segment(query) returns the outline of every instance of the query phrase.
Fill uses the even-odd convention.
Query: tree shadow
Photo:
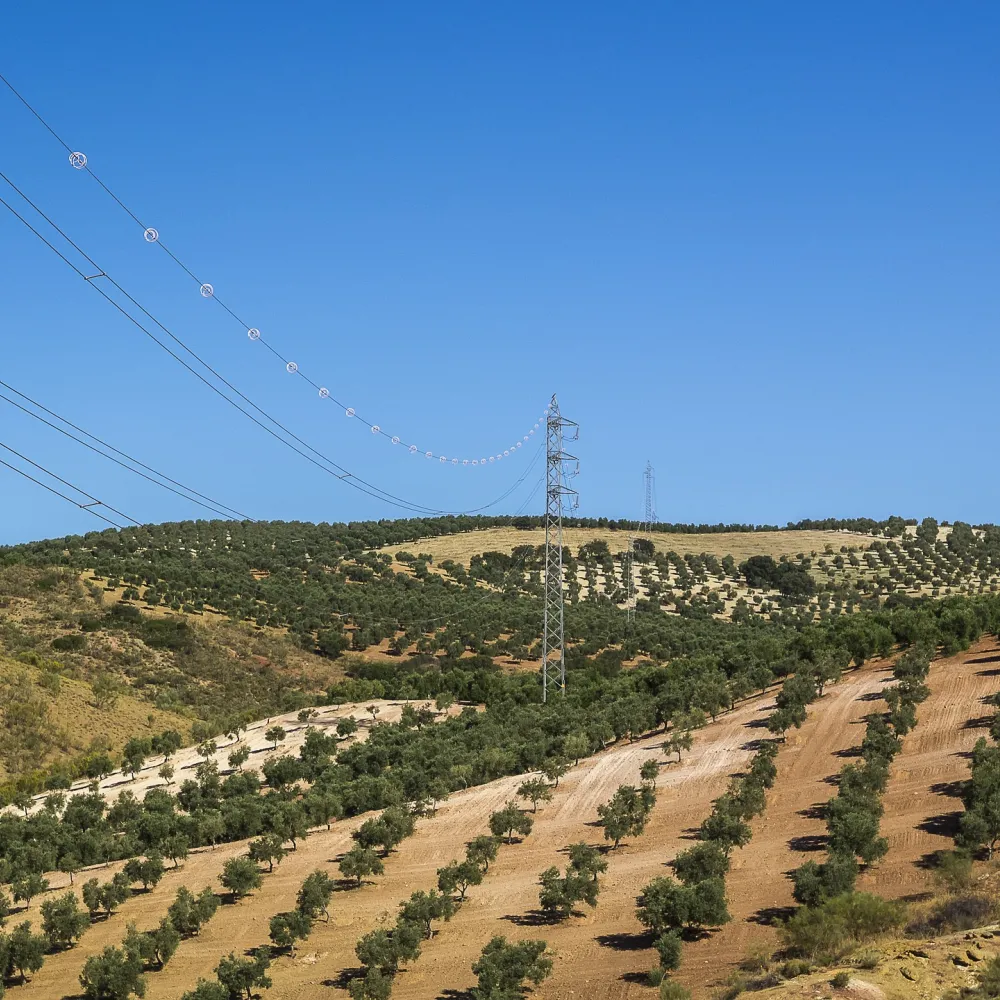
[[[542,910],[531,910],[524,914],[512,915],[505,915],[500,919],[508,921],[518,926],[532,927],[549,926],[554,926],[560,923],[562,918],[557,914],[552,914]]]
[[[359,884],[355,878],[338,878],[334,880],[334,891],[339,892],[350,892],[361,888],[366,884],[373,884],[364,880]]]
[[[859,744],[833,752],[833,756],[841,759],[861,757],[862,753],[862,749]]]
[[[947,797],[956,798],[961,798],[966,782],[961,780],[942,782],[936,783],[930,786],[930,791],[935,794]]]
[[[992,724],[994,716],[988,715],[967,719],[962,726],[962,730],[979,729],[989,729]]]
[[[916,826],[918,830],[942,837],[953,838],[959,829],[959,819],[962,814],[959,810],[926,818]]]
[[[1000,654],[990,655],[971,658],[966,661],[967,663],[974,664],[991,663],[1000,662]]]
[[[828,839],[826,834],[818,835],[803,835],[790,838],[787,844],[790,850],[802,853],[821,851],[827,849]]]
[[[797,815],[807,819],[820,821],[826,819],[826,802],[815,803],[808,807],[797,812]]]
[[[918,868],[925,871],[931,871],[936,870],[939,866],[939,859],[937,851],[932,851],[924,854],[919,858],[913,861],[913,865]]]
[[[363,979],[366,974],[366,970],[362,967],[341,969],[335,979],[322,980],[322,985],[343,990],[348,990],[351,982],[357,979]]]
[[[754,719],[748,721],[743,724],[745,728],[758,729],[766,729],[768,724],[768,719]]]
[[[447,988],[439,994],[436,1000],[475,1000],[474,995],[470,990],[459,990]]]
[[[772,926],[778,921],[783,921],[788,919],[796,913],[798,907],[791,906],[780,907],[779,906],[761,908],[756,911],[747,918],[748,922],[757,924],[763,926]]]
[[[993,669],[976,671],[976,676],[987,677],[995,677],[1000,676],[1000,669]]]
[[[860,702],[874,702],[883,700],[883,694],[880,690],[875,692],[870,692],[860,695],[856,700]]]
[[[624,932],[598,935],[594,940],[601,946],[618,951],[643,951],[653,947],[654,935],[649,931],[640,933],[632,933]]]
[[[625,972],[619,978],[621,981],[640,986],[650,986],[649,974],[645,972]]]

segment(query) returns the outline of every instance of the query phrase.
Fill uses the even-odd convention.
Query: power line
[[[19,475],[80,509],[84,510],[115,528],[123,531],[126,526],[118,523],[94,509],[97,505],[103,507],[138,526],[133,519],[108,505],[64,479],[0,441],[0,447],[22,459],[52,478],[83,496],[88,498],[90,502],[85,504],[74,499],[19,468],[1,459],[0,464]]]
[[[450,511],[427,507],[397,496],[360,478],[310,445],[240,391],[163,324],[111,277],[47,215],[1,171],[0,177],[57,233],[99,273],[88,276],[1,196],[0,203],[71,269],[144,334],[205,385],[267,433],[324,472],[365,494],[394,506],[422,515],[469,514],[481,512],[503,501],[516,487],[520,481],[493,501],[480,507],[462,511]],[[98,278],[104,278],[169,337],[216,378],[281,431],[313,454],[309,455],[265,424],[196,370],[96,283]]]
[[[96,173],[89,164],[87,156],[71,147],[13,85],[0,73],[0,80],[23,105],[69,154],[69,161],[74,168],[85,171],[143,232],[144,241],[158,245],[183,272],[198,285],[201,296],[214,300],[247,334],[250,340],[261,343],[282,363],[290,374],[297,374],[315,390],[321,399],[328,399],[342,408],[347,416],[361,421],[375,435],[381,436],[395,445],[402,445],[411,456],[420,454],[429,459],[436,458],[443,464],[450,461],[444,456],[431,450],[422,451],[413,443],[404,442],[401,437],[384,430],[377,422],[369,421],[352,407],[336,399],[327,387],[321,385],[306,375],[297,363],[286,357],[263,336],[260,330],[249,324],[216,295],[214,286],[201,280],[161,239],[158,230],[146,225]],[[547,412],[534,423],[527,433],[510,448],[480,459],[450,459],[452,465],[472,466],[492,464],[514,453],[538,431]]]
[[[133,468],[123,461],[102,451],[94,445],[41,416],[15,400],[0,392],[0,399],[15,407],[24,413],[132,473],[174,494],[222,517],[228,519],[234,516],[241,520],[255,522],[254,518],[209,497],[167,476],[71,422],[0,379],[0,386],[25,400],[38,409],[89,438],[140,468]],[[144,468],[151,476],[139,470]]]

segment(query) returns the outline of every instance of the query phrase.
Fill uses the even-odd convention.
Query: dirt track
[[[581,764],[562,780],[552,802],[539,808],[533,833],[523,843],[504,847],[481,887],[473,887],[458,914],[424,945],[422,957],[397,978],[393,1000],[432,1000],[472,986],[471,964],[492,935],[545,938],[555,953],[554,975],[535,994],[548,1000],[636,1000],[655,996],[642,975],[656,960],[634,915],[635,896],[689,840],[732,774],[745,765],[773,699],[766,697],[749,702],[700,731],[683,763],[663,766],[658,783],[658,802],[645,835],[611,855],[597,909],[558,925],[532,926],[539,871],[565,861],[560,849],[579,839],[601,844],[600,830],[592,825],[598,807],[622,782],[636,782],[641,762],[659,753],[660,737],[614,748]],[[790,886],[782,874],[809,857],[810,837],[822,837],[824,824],[808,811],[834,794],[826,780],[846,763],[842,753],[860,740],[859,724],[888,675],[883,668],[850,673],[813,706],[803,730],[791,734],[778,755],[779,778],[748,847],[736,852],[728,884],[733,923],[709,939],[686,945],[681,979],[705,996],[756,939],[771,937],[774,931],[753,921],[754,915],[790,904]],[[862,883],[891,895],[920,891],[927,876],[913,861],[950,841],[917,825],[958,807],[931,787],[965,777],[968,762],[958,753],[971,747],[981,730],[960,728],[966,719],[986,714],[978,700],[997,685],[987,656],[999,661],[990,642],[964,656],[934,664],[930,678],[932,696],[920,709],[920,722],[894,765],[886,800],[890,857]],[[466,840],[485,830],[488,815],[511,797],[521,778],[509,778],[456,794],[386,861],[386,875],[375,885],[334,895],[330,924],[318,923],[296,958],[280,957],[272,965],[273,998],[347,997],[344,984],[357,963],[353,951],[357,937],[395,915],[397,904],[416,889],[434,887],[437,869],[462,853]],[[221,909],[198,938],[183,942],[166,971],[147,975],[148,1000],[175,1000],[201,976],[209,978],[221,955],[266,943],[269,916],[293,906],[295,893],[304,876],[317,867],[327,868],[348,845],[360,818],[309,836],[249,900]],[[58,998],[79,993],[76,978],[87,954],[121,940],[130,919],[145,929],[157,923],[181,883],[196,890],[215,881],[224,859],[245,850],[243,843],[197,853],[149,894],[135,896],[109,921],[93,925],[73,950],[49,957],[31,984],[17,992],[27,999]]]

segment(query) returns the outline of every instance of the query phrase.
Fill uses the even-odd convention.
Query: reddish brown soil
[[[976,644],[969,652],[934,662],[928,679],[931,695],[918,709],[918,726],[905,738],[902,750],[892,765],[889,785],[883,799],[885,813],[880,830],[889,840],[889,853],[879,865],[863,875],[858,887],[893,899],[918,895],[929,888],[929,862],[936,851],[952,848],[957,821],[964,808],[958,796],[958,784],[969,777],[969,752],[980,737],[987,736],[995,709],[982,703],[984,698],[1000,689],[1000,649],[993,638]]]

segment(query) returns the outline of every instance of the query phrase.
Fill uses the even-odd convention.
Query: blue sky
[[[488,455],[526,433],[554,391],[580,427],[581,515],[639,516],[646,458],[655,464],[661,520],[784,522],[804,517],[901,515],[1000,521],[1000,475],[992,446],[997,356],[1000,72],[995,56],[1000,9],[993,3],[439,4],[289,4],[175,4],[17,5],[5,13],[0,70],[180,258],[309,375],[390,431],[451,458]],[[158,350],[0,207],[0,378],[173,477],[258,518],[329,520],[396,516],[395,509],[345,487],[269,438]],[[353,473],[429,508],[477,508],[505,492],[527,469],[534,447],[484,469],[442,467],[391,447],[291,375],[159,252],[8,93],[0,89],[0,167],[138,300],[263,408]],[[0,439],[141,521],[198,517],[199,509],[118,470],[0,403]],[[0,468],[0,543],[90,529],[91,518]],[[534,471],[497,510],[542,509]]]

